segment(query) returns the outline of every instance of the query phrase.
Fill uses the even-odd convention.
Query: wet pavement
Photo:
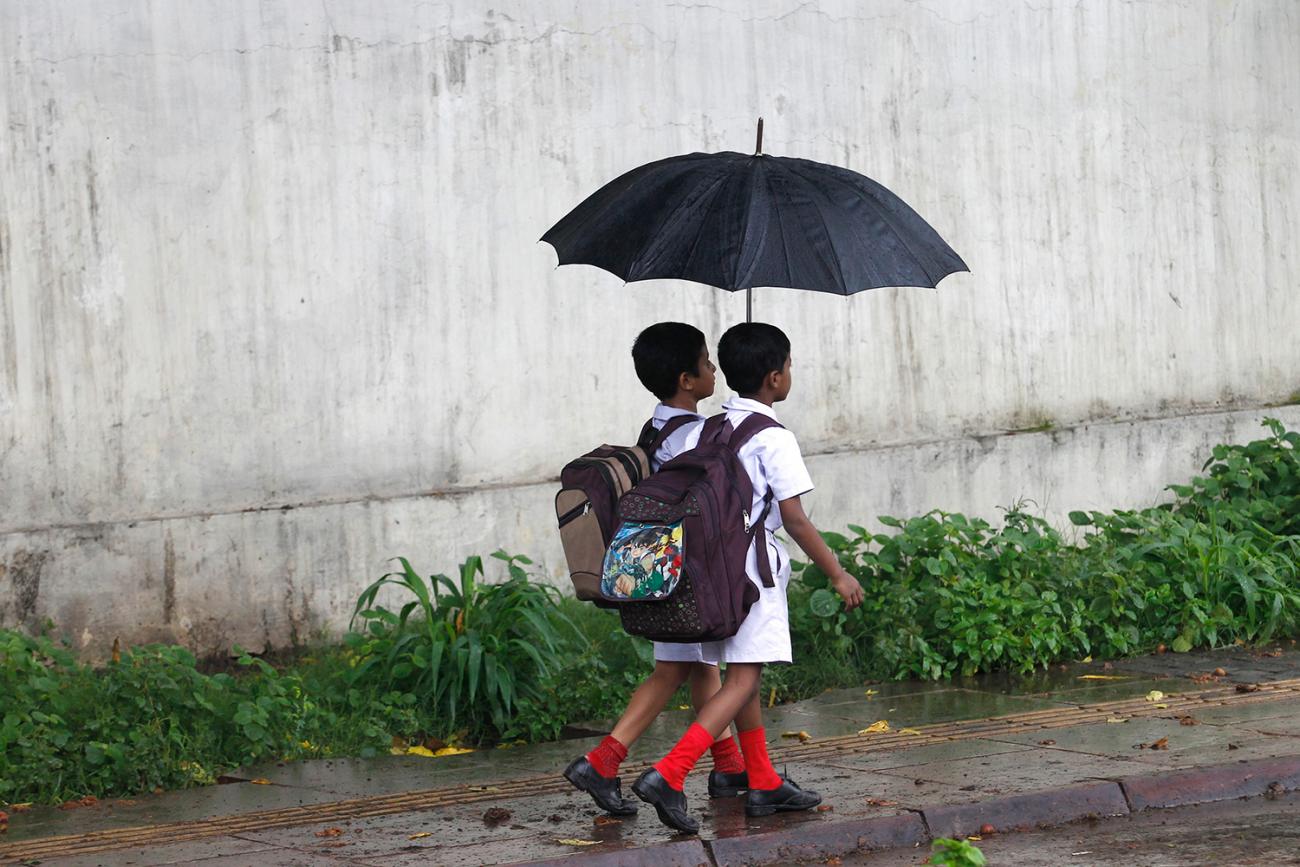
[[[656,867],[721,858],[738,840],[776,838],[783,829],[802,834],[860,820],[896,818],[904,838],[909,821],[920,829],[919,811],[1184,769],[1300,755],[1300,681],[1300,651],[1287,647],[1256,652],[1240,648],[1193,654],[1166,654],[1113,663],[1080,663],[1022,677],[988,676],[937,684],[898,682],[831,691],[811,700],[764,712],[773,760],[802,785],[822,792],[825,810],[761,819],[745,818],[742,800],[708,801],[704,788],[708,760],[686,783],[691,809],[702,821],[700,841],[672,837],[646,806],[636,818],[608,818],[558,776],[567,761],[596,745],[600,736],[432,759],[408,756],[281,763],[242,769],[227,784],[70,810],[38,809],[12,816],[10,833],[0,838],[0,863],[35,857],[45,864],[447,864],[498,864],[607,855],[616,863],[652,853]],[[634,749],[623,773],[625,791],[641,765],[659,758],[690,721],[687,711],[666,713]],[[858,734],[880,719],[889,722],[891,734]],[[583,727],[606,732],[611,721],[593,721]],[[809,742],[781,735],[805,731]]]

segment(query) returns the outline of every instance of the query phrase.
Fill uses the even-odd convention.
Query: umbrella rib
[[[834,270],[838,274],[840,286],[843,294],[849,294],[832,235],[820,208],[816,204],[815,196],[810,196],[808,200],[822,225],[826,238],[833,255],[829,263],[834,266]],[[802,184],[815,193],[819,192],[814,183],[793,170],[786,162],[781,162],[782,168]]]
[[[899,232],[892,219],[892,215],[873,193],[864,193],[864,191],[845,181],[832,171],[826,175],[837,184],[848,189],[859,196],[868,198],[876,208],[876,212],[890,231],[925,275],[932,285],[936,285],[941,280],[943,275],[937,280],[923,261],[916,254],[904,235]],[[918,219],[923,219],[917,214]]]
[[[784,230],[784,224],[781,218],[781,209],[779,200],[771,186],[771,173],[765,173],[764,178],[775,219],[780,235],[784,256],[783,260],[785,268],[785,283],[793,282],[790,272],[790,251],[786,234]]]
[[[716,189],[725,179],[725,175],[719,175],[714,177],[702,179],[686,194],[674,209],[660,224],[654,231],[648,234],[646,241],[632,259],[628,269],[628,279],[641,279],[632,277],[640,265],[642,257],[658,242],[662,240],[665,232],[676,222],[683,211],[692,200],[692,194],[701,188],[710,184],[714,186],[714,194],[716,198]],[[695,243],[692,247],[692,256],[698,240],[698,233]]]

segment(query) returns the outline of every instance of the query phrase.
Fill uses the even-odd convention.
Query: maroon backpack
[[[620,521],[603,566],[601,596],[617,605],[626,632],[663,642],[688,643],[726,639],[737,632],[760,592],[745,574],[749,547],[757,545],[757,562],[763,587],[775,587],[766,546],[766,519],[771,508],[772,492],[765,494],[761,514],[751,515],[754,487],[737,453],[758,431],[782,425],[766,415],[754,413],[734,429],[722,413],[706,420],[696,447],[672,459],[622,497],[618,509]]]
[[[561,489],[556,496],[555,505],[562,543],[577,598],[605,607],[613,607],[613,603],[603,600],[599,592],[602,563],[617,522],[616,508],[620,498],[650,474],[650,461],[667,437],[684,425],[698,419],[693,414],[670,418],[661,430],[656,431],[652,420],[645,423],[635,446],[601,446],[568,463],[561,472]]]

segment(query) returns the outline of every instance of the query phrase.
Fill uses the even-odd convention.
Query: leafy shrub
[[[403,571],[388,573],[367,587],[357,601],[354,618],[367,624],[363,632],[350,632],[344,640],[357,653],[358,663],[349,681],[352,688],[375,684],[414,697],[414,703],[435,729],[429,733],[445,737],[465,723],[472,739],[506,731],[518,704],[536,705],[542,698],[541,683],[555,670],[564,628],[572,629],[557,612],[558,591],[548,585],[529,581],[523,566],[532,563],[527,558],[496,552],[493,556],[505,562],[510,578],[501,584],[482,583],[482,559],[472,556],[461,566],[458,585],[442,574],[421,578],[405,558],[399,558]],[[375,602],[380,591],[387,587],[403,590],[415,597],[395,612]]]

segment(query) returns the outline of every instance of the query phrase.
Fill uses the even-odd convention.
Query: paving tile
[[[1008,753],[1029,750],[1029,746],[990,739],[973,738],[960,740],[938,742],[928,741],[912,747],[857,753],[848,750],[830,755],[818,756],[818,763],[864,770],[881,769]]]
[[[246,783],[232,783],[103,802],[95,806],[66,811],[51,807],[41,807],[13,816],[3,842],[10,843],[25,839],[175,822],[194,821],[235,814],[309,805],[338,800],[333,794],[292,787]]]
[[[1251,723],[1255,721],[1282,718],[1300,718],[1300,697],[1275,700],[1255,701],[1245,703],[1228,702],[1220,704],[1208,704],[1190,711],[1193,717],[1203,723],[1228,725]]]
[[[893,768],[877,771],[881,774],[928,780],[958,787],[973,787],[990,793],[1014,793],[1041,790],[1074,783],[1150,772],[1149,767],[1137,761],[1040,747],[1030,752],[1018,752]]]
[[[262,843],[228,836],[208,838],[165,845],[125,848],[84,855],[59,856],[52,860],[40,859],[47,864],[57,864],[61,867],[94,867],[107,864],[120,865],[124,867],[152,867],[156,865],[182,864],[225,856],[239,856],[245,864],[263,863],[263,856],[270,857],[278,848]]]
[[[1016,696],[959,689],[904,695],[882,699],[878,697],[862,698],[846,702],[822,705],[813,710],[800,709],[800,713],[815,715],[829,721],[834,718],[867,724],[882,719],[888,720],[893,728],[912,727],[959,720],[974,720],[1063,707],[1060,702],[1025,696]]]

